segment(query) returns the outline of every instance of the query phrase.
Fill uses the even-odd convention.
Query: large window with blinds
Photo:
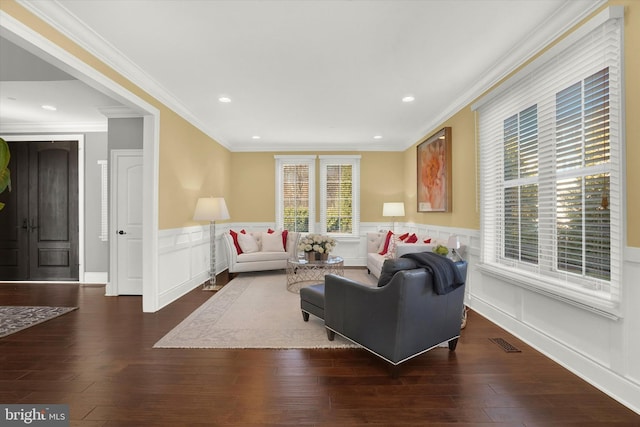
[[[320,156],[320,189],[321,215],[320,222],[321,232],[327,234],[349,236],[359,236],[359,196],[360,156]]]
[[[276,156],[276,228],[300,232],[314,232],[315,216],[315,156]]]
[[[622,96],[621,62],[622,48],[622,15],[619,9],[609,8],[473,106],[478,114],[478,138],[480,147],[482,262],[483,271],[511,279],[512,283],[550,294],[604,314],[616,314],[620,299],[622,236]]]

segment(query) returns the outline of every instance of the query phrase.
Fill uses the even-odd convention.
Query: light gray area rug
[[[0,306],[0,338],[4,337],[32,326],[36,325],[67,313],[78,308],[76,307],[60,307],[38,306]]]
[[[286,276],[281,272],[242,273],[226,285],[154,345],[154,348],[351,348],[357,346],[336,334],[334,342],[327,339],[323,320],[311,315],[308,322],[304,322],[301,315],[299,295],[288,291],[286,287]],[[374,287],[377,281],[363,269],[345,269],[345,276]]]

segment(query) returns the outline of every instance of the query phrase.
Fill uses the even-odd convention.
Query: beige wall
[[[424,139],[446,126],[452,126],[453,174],[453,207],[451,213],[416,213],[416,146],[421,140],[405,152],[405,202],[407,209],[406,221],[426,224],[479,229],[479,216],[476,205],[476,195],[478,190],[476,169],[475,124],[474,114],[468,105],[458,112],[451,118],[425,135]],[[640,71],[640,0],[611,0],[607,5],[621,5],[625,7],[625,25],[624,36],[625,50],[624,67],[625,71],[626,153],[626,165],[627,245],[640,248],[640,181],[640,119],[640,80]]]
[[[271,221],[275,220],[274,193],[274,153],[231,153],[135,85],[11,0],[1,0],[0,8],[157,108],[161,111],[160,142],[159,225],[162,230],[192,224],[191,217],[197,197],[210,195],[226,197],[233,221]],[[468,105],[445,122],[428,133],[425,138],[445,126],[452,126],[453,152],[453,209],[451,213],[416,213],[416,143],[403,153],[389,152],[362,152],[361,221],[382,221],[381,208],[383,202],[404,199],[407,213],[405,221],[476,229],[480,227],[476,203],[476,177],[474,116]],[[610,0],[609,5],[625,5],[626,144],[627,210],[627,245],[640,247],[640,184],[640,169],[636,166],[640,155],[640,91],[640,57],[637,53],[640,49],[640,3],[636,0]]]
[[[11,0],[1,0],[0,5],[1,9],[41,34],[92,67],[160,110],[159,183],[159,229],[167,229],[193,224],[191,220],[197,199],[201,196],[227,196],[229,192],[228,168],[230,152],[154,98],[42,21]]]
[[[479,214],[477,206],[477,181],[474,115],[470,107],[466,107],[425,136],[424,140],[444,127],[452,127],[452,211],[447,213],[437,212],[417,212],[417,146],[422,140],[415,144],[404,152],[405,172],[404,176],[406,221],[422,224],[426,224],[473,229],[479,229]]]
[[[191,220],[198,197],[225,197],[225,201],[229,202],[232,180],[229,179],[231,166],[231,153],[223,147],[171,111],[162,112],[160,129],[161,141],[159,149],[159,229],[168,229],[197,224]]]
[[[231,172],[232,190],[230,206],[230,214],[233,222],[275,222],[275,154],[295,155],[293,153],[259,152],[261,153],[231,153]],[[361,221],[365,222],[382,221],[386,220],[382,216],[382,204],[386,201],[403,201],[403,152],[302,152],[301,155],[350,155],[357,154],[361,155]],[[317,164],[316,188],[319,182],[319,168]],[[319,207],[319,200],[316,196],[316,206]],[[319,221],[319,210],[315,219]]]
[[[624,59],[625,63],[626,125],[626,156],[627,214],[627,245],[640,248],[640,104],[640,50],[640,2],[636,0],[611,0],[610,5],[623,5],[625,9],[625,29],[624,33],[625,53]]]

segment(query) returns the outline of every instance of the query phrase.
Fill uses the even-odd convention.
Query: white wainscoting
[[[108,280],[108,272],[85,272],[84,274],[84,278],[82,282],[82,283],[91,284],[107,284]]]
[[[209,276],[209,224],[159,231],[158,246],[159,260],[158,307],[161,308],[172,302],[206,281]],[[408,223],[396,223],[395,228],[396,233],[414,232],[420,235],[427,235],[445,243],[451,234],[457,234],[465,250],[462,254],[471,265],[475,260],[479,251],[475,249],[478,239],[478,231],[474,230],[442,227]],[[360,236],[356,238],[340,238],[333,255],[344,257],[345,266],[366,266],[366,233],[389,229],[388,223],[360,223]],[[216,273],[218,274],[228,268],[227,254],[221,236],[231,229],[238,231],[244,229],[249,232],[262,231],[275,228],[275,224],[271,222],[225,223],[216,225]]]
[[[161,308],[174,301],[209,279],[210,262],[209,225],[204,225],[176,229],[160,230],[158,238],[159,267],[158,282],[158,307]],[[219,237],[224,227],[216,226],[216,253],[224,253]],[[215,266],[218,272],[218,265]]]
[[[430,237],[444,244],[452,233],[457,235],[463,248],[462,255],[469,263],[466,292],[466,304],[482,315],[635,411],[640,413],[640,344],[640,289],[635,278],[640,277],[640,248],[626,248],[624,255],[622,319],[613,320],[531,291],[482,273],[476,267],[480,260],[480,230],[444,227],[410,223],[395,223],[395,233],[408,232]],[[163,307],[207,280],[209,267],[209,225],[159,231],[159,307]],[[388,223],[360,223],[360,238],[340,239],[334,254],[343,257],[347,266],[366,266],[366,233],[390,229]],[[218,273],[227,268],[226,251],[220,238],[228,229],[258,231],[274,228],[274,223],[229,223],[216,226],[216,269]]]
[[[560,300],[513,284],[478,270],[472,270],[467,304],[474,310],[631,409],[640,414],[640,351],[640,309],[640,289],[637,285],[640,274],[640,249],[627,247],[624,254],[622,297],[622,318],[615,320]]]

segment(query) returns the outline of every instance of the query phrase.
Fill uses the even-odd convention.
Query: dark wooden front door
[[[78,280],[78,158],[77,141],[10,142],[11,157],[12,192],[0,195],[5,200],[6,206],[0,213],[0,280]]]

